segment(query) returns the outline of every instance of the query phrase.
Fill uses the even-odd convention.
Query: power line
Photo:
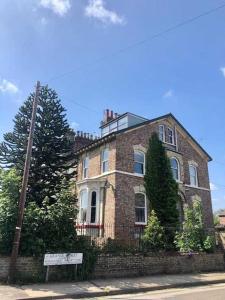
[[[55,76],[49,79],[49,82],[66,76],[83,69],[83,68],[92,66],[100,62],[120,54],[126,51],[152,41],[153,40],[168,33],[178,29],[179,28],[194,22],[204,17],[214,13],[224,8],[225,8],[225,3],[221,4],[221,5],[202,13],[198,15],[187,19],[183,21],[165,29],[155,34],[154,34],[148,38],[139,41],[129,45],[126,47],[120,49],[112,53],[102,57],[98,59],[94,62],[86,65],[85,66],[81,66],[77,68],[72,70]]]

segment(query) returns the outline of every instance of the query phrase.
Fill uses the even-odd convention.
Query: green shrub
[[[202,219],[202,209],[201,204],[199,200],[195,200],[193,203],[193,208],[186,207],[184,210],[184,215],[185,219],[183,223],[183,227],[181,231],[176,234],[175,240],[175,244],[179,250],[179,251],[184,252],[190,252],[195,251],[199,252],[203,251],[212,252],[214,247],[214,240],[213,236],[206,235],[205,232]]]
[[[143,248],[144,250],[157,251],[161,249],[165,249],[165,233],[163,227],[161,226],[159,221],[153,209],[148,219],[148,223],[146,228],[145,229],[143,237],[142,236]]]

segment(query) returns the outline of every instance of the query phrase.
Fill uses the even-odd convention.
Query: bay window
[[[88,200],[88,191],[85,189],[80,192],[80,223],[86,223],[87,221],[87,216]]]

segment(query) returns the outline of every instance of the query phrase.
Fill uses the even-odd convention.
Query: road
[[[120,295],[114,296],[105,297],[91,298],[87,298],[85,299],[102,300],[117,300],[130,299],[135,300],[172,300],[225,300],[225,284],[218,284],[216,285],[210,285],[198,287],[171,289],[164,290],[144,293]]]

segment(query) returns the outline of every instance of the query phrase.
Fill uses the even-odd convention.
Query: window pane
[[[174,144],[174,134],[172,129],[168,128],[168,142],[172,144]]]
[[[81,192],[80,197],[80,210],[81,212],[80,217],[80,221],[82,222],[86,222],[87,213],[88,199],[88,194],[86,190],[85,190]]]
[[[104,128],[102,128],[102,134],[103,136],[108,134],[109,132],[109,126],[108,126]]]
[[[91,207],[91,223],[95,223],[96,221],[96,207]]]
[[[117,122],[115,122],[111,124],[110,123],[109,128],[110,132],[117,131]]]
[[[140,152],[135,152],[134,155],[134,160],[135,162],[139,162],[144,163],[144,154]]]
[[[143,208],[135,208],[135,221],[137,222],[144,223],[145,221],[145,209]]]
[[[173,178],[176,180],[178,180],[179,179],[178,174],[178,170],[176,169],[172,169]]]
[[[118,126],[122,125],[123,124],[127,123],[127,119],[128,121],[127,117],[125,117],[123,118],[118,120]]]
[[[104,161],[108,160],[108,151],[109,153],[108,149],[106,149],[102,151],[102,161]]]
[[[96,192],[94,192],[96,191],[92,192],[91,205],[92,206],[96,206]]]
[[[171,158],[170,160],[171,168],[173,174],[173,178],[176,180],[179,180],[179,171],[178,162],[175,158]]]
[[[194,186],[197,186],[197,171],[195,167],[190,165],[189,167],[190,179],[190,184]]]
[[[83,178],[87,178],[88,172],[89,159],[87,156],[83,161]]]
[[[135,222],[144,223],[145,223],[145,216],[146,206],[145,195],[140,193],[136,193],[138,194],[135,194]]]
[[[159,125],[159,138],[163,143],[164,141],[164,125]]]
[[[107,172],[109,168],[108,165],[108,161],[104,161],[103,164],[102,170],[103,172]]]
[[[145,195],[141,193],[136,193],[135,196],[135,206],[138,206],[145,207]],[[141,203],[143,205],[138,205]]]
[[[144,174],[144,167],[143,163],[139,163],[135,162],[134,165],[134,172],[138,174]]]

